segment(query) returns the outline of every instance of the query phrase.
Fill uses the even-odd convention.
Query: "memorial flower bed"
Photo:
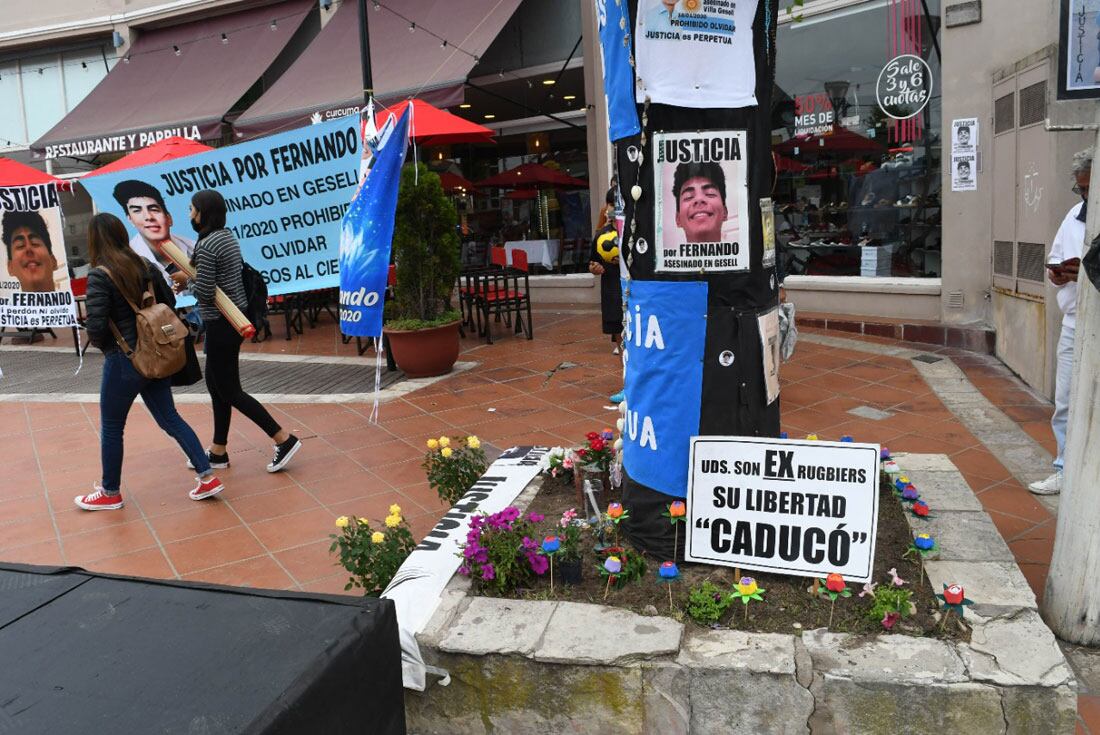
[[[968,641],[969,627],[944,618],[942,600],[929,585],[922,569],[929,541],[919,528],[928,510],[907,480],[901,489],[884,479],[880,485],[878,526],[873,579],[867,584],[847,583],[836,574],[819,579],[764,573],[647,557],[631,548],[619,531],[630,515],[618,502],[617,492],[596,494],[603,507],[599,517],[578,508],[577,495],[571,479],[560,471],[568,452],[552,454],[558,459],[546,469],[536,497],[525,511],[507,510],[510,522],[524,526],[515,539],[518,551],[504,544],[496,551],[522,570],[511,585],[501,585],[499,579],[486,580],[476,564],[464,564],[462,571],[472,578],[477,594],[522,599],[547,599],[602,604],[641,613],[667,615],[699,627],[728,628],[756,632],[789,633],[824,627],[836,632],[944,637]],[[482,529],[501,521],[483,517],[475,520],[466,554],[486,556]],[[665,515],[678,535],[687,531],[678,526],[685,513],[682,503],[672,501]],[[565,548],[570,562],[579,560],[580,580],[562,576]]]

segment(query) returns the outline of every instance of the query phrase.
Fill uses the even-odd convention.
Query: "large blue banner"
[[[342,334],[360,337],[381,337],[384,303],[401,172],[407,149],[409,106],[395,125],[388,121],[378,136],[365,179],[343,220],[339,253],[340,279],[340,321]]]
[[[117,214],[130,230],[132,249],[164,269],[169,261],[159,253],[158,244],[170,239],[188,254],[193,251],[195,235],[189,223],[190,199],[197,190],[213,189],[222,194],[228,205],[227,226],[239,239],[244,259],[263,274],[271,296],[338,286],[338,255],[341,221],[358,184],[360,151],[359,117],[350,116],[167,162],[81,179],[99,211]],[[178,300],[180,307],[192,303],[194,298]]]
[[[629,21],[627,3],[616,0],[595,0],[604,72],[604,88],[608,106],[610,138],[612,142],[640,133],[640,127],[635,100],[634,70],[630,62],[629,36],[634,24]]]
[[[627,407],[625,418],[623,456],[624,467],[632,479],[661,493],[680,498],[686,497],[689,462],[690,438],[699,432],[703,360],[707,319],[707,284],[703,282],[665,282],[632,280],[624,283],[628,317],[624,334],[625,392]]]

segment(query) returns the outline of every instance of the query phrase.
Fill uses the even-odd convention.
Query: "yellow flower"
[[[478,437],[472,435],[467,438],[467,446],[472,449],[476,449],[480,448],[480,441]]]
[[[449,447],[444,447],[441,451],[442,456],[445,458],[450,458],[453,454],[453,450]]]
[[[391,504],[389,507],[389,514],[394,515],[400,515],[401,509],[399,505],[395,504]]]
[[[750,577],[742,577],[740,581],[736,586],[739,593],[745,596],[750,596],[756,593],[759,589],[755,580]]]
[[[369,528],[369,523],[368,519],[362,517],[358,517],[360,518],[357,518],[358,525]]]
[[[383,532],[377,531],[372,534],[371,539],[372,543],[379,544],[383,542],[385,537]]]
[[[450,439],[446,436],[442,436],[439,440],[439,445],[444,448],[449,447],[450,443]]]
[[[391,514],[385,518],[385,525],[389,528],[395,528],[400,525],[402,521],[402,517],[398,514]]]
[[[427,446],[430,450],[434,450],[438,448],[439,444],[438,440],[434,438],[427,440]]]
[[[335,522],[336,527],[341,528],[347,528],[349,524],[349,518],[346,516],[342,516],[337,518]]]

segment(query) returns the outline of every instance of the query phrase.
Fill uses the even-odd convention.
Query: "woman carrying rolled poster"
[[[263,406],[241,388],[239,372],[239,356],[242,336],[217,307],[216,296],[219,290],[240,310],[245,309],[246,299],[242,273],[242,258],[238,241],[226,225],[227,203],[217,191],[203,190],[192,196],[190,214],[191,224],[199,235],[190,264],[196,273],[193,279],[181,272],[171,274],[178,288],[189,287],[194,293],[205,325],[206,381],[213,405],[214,435],[209,450],[210,464],[217,468],[229,467],[227,445],[232,409],[236,408],[275,441],[273,460],[266,466],[269,473],[283,470],[301,446],[300,440],[283,429]]]

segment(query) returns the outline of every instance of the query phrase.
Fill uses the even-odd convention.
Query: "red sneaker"
[[[189,492],[189,496],[192,500],[199,501],[213,496],[221,492],[225,488],[222,483],[216,476],[211,476],[205,479],[201,478],[196,478],[198,484],[194,489]]]
[[[94,492],[90,494],[75,497],[74,502],[78,507],[89,511],[122,509],[124,503],[121,494],[107,495],[98,481],[94,485]]]

